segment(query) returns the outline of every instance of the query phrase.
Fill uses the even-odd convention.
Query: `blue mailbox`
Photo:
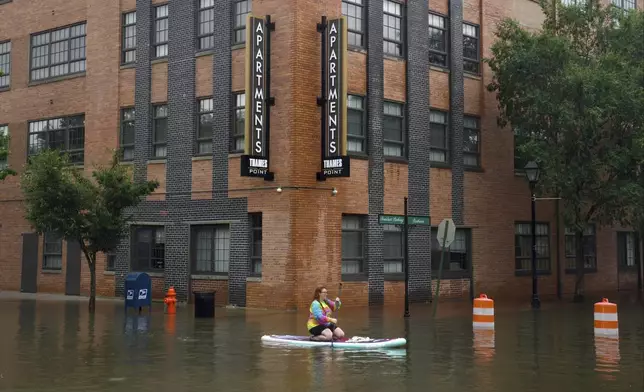
[[[152,284],[149,275],[143,272],[131,272],[126,276],[125,283],[125,312],[130,307],[141,310],[142,306],[148,306],[149,310],[151,310],[152,300]]]

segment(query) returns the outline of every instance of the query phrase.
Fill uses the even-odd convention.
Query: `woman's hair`
[[[315,289],[313,300],[320,300],[319,296],[322,290],[327,288],[324,286],[320,286]]]

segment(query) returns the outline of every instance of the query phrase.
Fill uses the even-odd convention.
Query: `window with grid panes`
[[[192,253],[193,273],[198,274],[228,274],[230,259],[230,230],[228,225],[212,225],[208,226],[194,226],[192,230],[192,243],[193,249]]]
[[[240,44],[245,43],[246,39],[246,25],[247,15],[251,12],[252,2],[249,0],[238,0],[233,4],[234,9],[233,28],[233,44]]]
[[[252,276],[261,276],[262,270],[262,212],[258,213],[253,213],[249,214],[250,223],[249,227],[250,229],[250,241],[251,245],[250,256],[250,271]]]
[[[8,166],[8,155],[6,155],[9,152],[5,148],[2,152],[4,155],[0,155],[0,170],[5,170]],[[3,124],[1,125],[0,126],[0,138],[9,135],[9,131],[8,126],[9,125]]]
[[[348,42],[348,46],[364,48],[365,46],[364,40],[365,30],[364,26],[365,12],[364,3],[368,0],[342,0],[342,15],[345,16],[347,22]]]
[[[84,144],[85,122],[85,114],[74,116],[62,117],[44,120],[30,121],[28,126],[29,132],[29,145],[28,156],[36,155],[45,150],[50,149],[59,151],[68,154],[71,162],[77,164],[84,164]]]
[[[121,109],[121,120],[120,143],[121,156],[123,161],[131,161],[134,159],[135,141],[135,108],[133,107]]]
[[[464,116],[463,143],[463,158],[465,166],[474,167],[480,167],[480,120],[476,117],[468,116]]]
[[[199,4],[198,19],[198,28],[197,32],[198,36],[198,50],[205,50],[212,49],[214,45],[214,24],[215,4],[215,0],[197,0]]]
[[[532,244],[532,239],[531,222],[515,223],[515,268],[517,272],[527,272],[531,271]],[[551,269],[550,266],[549,228],[547,223],[536,222],[536,268],[537,272],[545,273],[549,273]]]
[[[383,0],[383,50],[385,54],[401,57],[403,57],[403,8],[403,4],[390,0]]]
[[[479,27],[471,24],[463,23],[463,65],[464,71],[473,74],[479,74],[480,68],[479,34]]]
[[[430,110],[430,161],[444,163],[448,163],[448,116],[446,112],[434,110]]]
[[[342,265],[341,269],[342,274],[357,274],[365,272],[364,268],[366,237],[365,239],[366,227],[365,223],[366,217],[359,215],[342,215]]]
[[[168,109],[166,104],[153,106],[153,124],[152,153],[153,157],[158,158],[165,158],[167,153],[167,140],[168,118]]]
[[[86,68],[86,22],[75,25],[46,32],[31,35],[31,47],[30,76],[33,81],[57,77],[65,75],[80,73],[85,72]]]
[[[595,225],[590,225],[584,230],[583,237],[583,247],[584,269],[588,269],[593,270],[597,268],[596,251],[596,240]],[[576,241],[574,229],[566,227],[565,232],[565,246],[566,270],[576,270]]]
[[[197,138],[196,142],[197,146],[197,154],[211,154],[213,151],[213,119],[214,115],[213,102],[213,98],[204,98],[198,100],[198,121]]]
[[[234,121],[231,140],[231,152],[242,152],[245,148],[245,93],[236,93],[234,96],[233,121]]]
[[[8,41],[0,43],[0,88],[6,88],[10,86],[11,64],[11,41]]]
[[[383,147],[385,156],[400,157],[405,157],[404,124],[403,104],[391,102],[384,102],[383,129]]]
[[[134,271],[148,271],[163,270],[165,265],[165,228],[162,226],[132,226],[132,242],[131,246],[132,256],[132,262],[131,269]]]
[[[122,56],[121,61],[123,64],[134,63],[136,60],[136,11],[131,11],[133,12],[124,13],[122,19],[123,26],[122,31]]]
[[[383,251],[384,273],[389,274],[404,273],[403,252],[403,238],[402,227],[398,225],[383,225]]]
[[[43,264],[42,268],[45,270],[58,270],[62,269],[62,252],[63,242],[62,237],[56,233],[52,232],[46,232],[44,235],[43,258]]]
[[[114,250],[110,251],[105,254],[106,255],[105,270],[108,271],[113,271],[115,270],[116,258],[116,251]]]
[[[364,98],[360,96],[352,95],[348,95],[347,104],[347,123],[348,127],[347,142],[347,149],[349,152],[364,153],[366,152],[366,132],[365,121]]]
[[[437,14],[429,13],[428,17],[429,21],[429,63],[441,67],[447,67],[448,63],[448,39],[447,18]]]
[[[160,58],[168,56],[168,25],[169,21],[168,16],[168,4],[154,7],[153,32],[153,45],[154,51],[152,54],[152,58]]]
[[[453,271],[460,272],[468,272],[470,267],[471,253],[470,229],[456,228],[454,240],[450,246],[446,251],[444,257],[443,272]],[[433,271],[438,271],[440,266],[441,248],[442,244],[437,240],[438,231],[438,227],[431,228],[431,266]]]
[[[617,243],[618,265],[622,268],[633,268],[639,265],[639,253],[637,236],[635,232],[617,232]]]
[[[632,10],[636,9],[636,0],[611,0],[612,5],[618,8],[625,10]]]

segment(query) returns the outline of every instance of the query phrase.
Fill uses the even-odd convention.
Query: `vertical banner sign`
[[[347,78],[346,62],[347,48],[347,32],[344,17],[327,21],[325,26],[324,18],[321,28],[323,37],[322,42],[323,75],[322,90],[322,112],[323,120],[321,125],[322,129],[322,172],[318,174],[318,179],[323,180],[327,177],[350,177],[350,159],[347,155]]]
[[[269,106],[274,103],[269,97],[270,90],[269,85],[269,69],[270,65],[269,56],[270,45],[269,38],[270,21],[249,15],[247,19],[246,61],[245,116],[245,154],[241,158],[241,176],[262,177],[268,180],[273,180],[273,173],[269,172]]]

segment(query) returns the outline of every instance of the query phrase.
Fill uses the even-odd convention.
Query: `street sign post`
[[[441,254],[438,275],[437,285],[435,297],[435,302],[433,308],[433,316],[435,316],[438,305],[440,285],[444,260],[445,251],[450,247],[455,238],[455,225],[452,219],[446,218],[439,224],[437,232],[437,238],[438,242],[441,247]]]
[[[405,284],[405,308],[404,317],[407,318],[410,316],[409,311],[409,273],[408,250],[408,225],[419,225],[430,226],[431,222],[430,216],[413,216],[408,215],[408,198],[404,197],[404,215],[379,214],[379,223],[383,225],[387,224],[392,225],[403,225],[404,251],[404,258]]]

